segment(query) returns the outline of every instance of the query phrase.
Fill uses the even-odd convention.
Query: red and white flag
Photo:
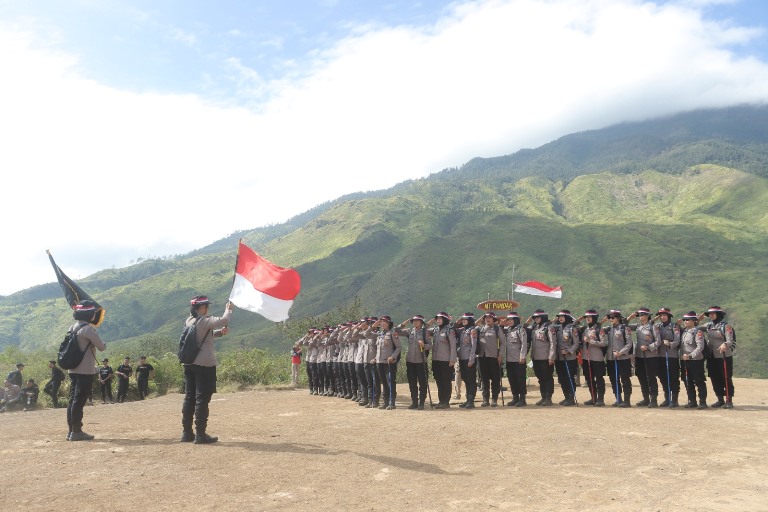
[[[289,318],[288,313],[294,298],[300,293],[300,275],[294,270],[280,267],[263,258],[240,241],[233,288],[229,300],[239,308],[257,313],[272,321],[277,322],[283,321]]]
[[[540,282],[534,281],[528,281],[523,283],[514,283],[514,291],[525,294],[557,298],[562,298],[562,292],[561,287],[551,287]]]

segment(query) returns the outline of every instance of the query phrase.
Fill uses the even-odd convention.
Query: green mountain
[[[580,312],[589,307],[622,309],[670,307],[677,315],[716,304],[725,308],[739,333],[737,374],[768,377],[768,349],[759,343],[759,333],[768,328],[768,306],[762,298],[768,279],[760,264],[768,253],[768,107],[744,107],[696,112],[569,135],[541,147],[501,157],[473,160],[459,168],[447,169],[423,179],[403,182],[388,190],[355,194],[319,206],[283,224],[239,233],[178,258],[146,261],[128,268],[102,271],[78,282],[108,310],[101,334],[116,352],[173,347],[190,296],[207,292],[223,309],[231,284],[238,238],[271,260],[297,269],[302,276],[302,292],[291,311],[294,318],[332,316],[358,299],[363,310],[401,320],[415,313],[430,315],[442,309],[458,315],[486,298],[508,298],[513,282],[532,279],[564,287],[564,300],[516,295],[525,316],[538,307]],[[30,350],[56,346],[72,317],[55,282],[0,298],[0,345]],[[304,325],[297,321],[278,326],[247,312],[236,312],[229,339],[221,342],[221,348],[258,346],[283,349]]]

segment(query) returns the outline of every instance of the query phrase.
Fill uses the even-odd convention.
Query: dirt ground
[[[489,408],[410,411],[407,386],[399,386],[398,409],[389,411],[362,408],[347,400],[309,395],[306,390],[252,391],[214,395],[208,432],[221,438],[214,446],[179,443],[181,395],[169,395],[140,402],[86,407],[84,431],[96,435],[96,441],[67,443],[65,409],[0,414],[0,450],[3,472],[0,499],[1,510],[117,510],[315,510],[514,510],[751,511],[768,510],[768,381],[736,379],[735,410],[665,410],[570,407]],[[581,400],[589,398],[586,388],[579,389]],[[532,398],[539,394],[535,386],[530,386]]]

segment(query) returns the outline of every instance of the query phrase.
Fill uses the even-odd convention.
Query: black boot
[[[418,409],[418,402],[414,400],[410,406],[407,408],[410,410],[414,410]]]
[[[670,408],[674,408],[679,407],[678,398],[678,393],[673,393],[673,396],[672,401],[670,404]]]
[[[728,398],[724,406],[725,409],[731,409],[734,407],[732,402],[732,398]]]
[[[636,406],[640,407],[644,407],[648,406],[650,402],[649,400],[649,396],[646,394],[643,395],[643,400],[640,401],[635,404]]]
[[[631,398],[631,393],[625,392],[624,395],[624,399],[618,406],[618,407],[623,408],[629,408],[631,407],[630,396]]]
[[[700,400],[697,409],[699,410],[703,410],[708,408],[706,401],[707,400]]]
[[[184,419],[182,421],[183,432],[179,442],[190,442],[194,441],[195,436],[192,427],[192,421]]]
[[[651,398],[650,396],[650,400],[647,407],[650,408],[657,408],[658,406],[657,402],[657,398],[656,396],[652,396]]]
[[[543,403],[540,405],[545,406],[552,406],[553,404],[552,400],[551,399],[551,395],[548,395],[545,399]]]
[[[693,408],[697,408],[698,405],[695,400],[690,400],[682,407],[689,409]]]
[[[193,443],[196,444],[209,444],[214,443],[218,441],[218,437],[214,437],[210,436],[204,431],[198,431],[195,436]]]
[[[511,401],[507,403],[507,406],[512,407],[516,405],[520,398],[519,399],[519,395],[513,395],[513,397]]]
[[[195,438],[195,434],[191,430],[189,431],[184,430],[181,437],[180,438],[180,442],[193,442]]]
[[[525,395],[521,396],[517,402],[516,401],[515,407],[523,407],[527,405]]]
[[[534,404],[537,406],[542,406],[546,399],[545,397],[545,393],[542,389],[541,391],[540,389],[541,399]]]
[[[717,397],[718,398],[717,402],[714,403],[710,406],[713,408],[719,408],[726,404],[724,400],[722,395]]]

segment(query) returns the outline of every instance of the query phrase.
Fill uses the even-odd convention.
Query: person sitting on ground
[[[26,384],[24,388],[21,388],[22,397],[24,405],[23,411],[28,411],[33,410],[36,406],[38,399],[40,390],[34,379],[29,379]]]
[[[15,384],[10,379],[6,379],[4,383],[3,396],[2,400],[0,403],[0,413],[13,410],[22,406],[22,397],[21,388]]]

